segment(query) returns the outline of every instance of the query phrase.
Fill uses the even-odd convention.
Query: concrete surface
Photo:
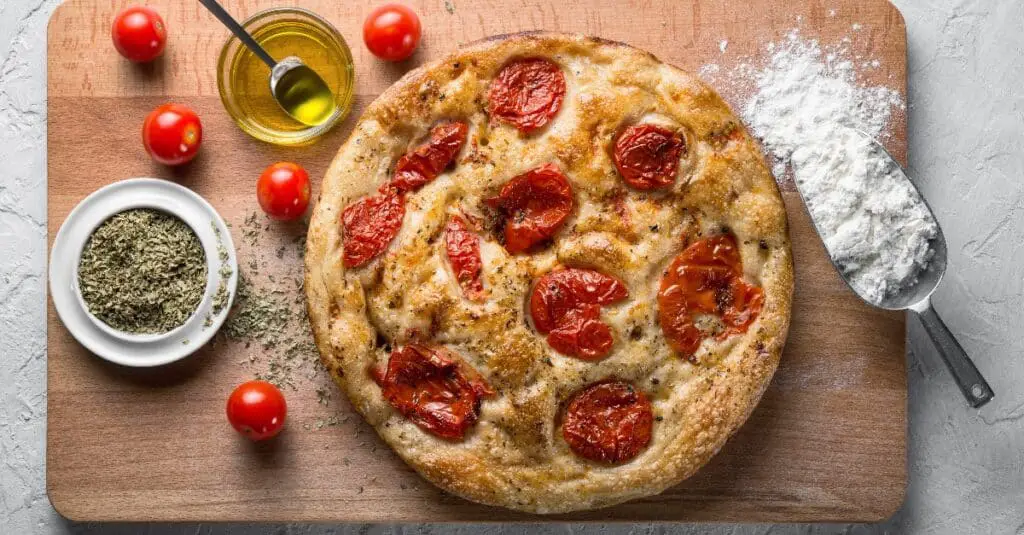
[[[45,200],[45,29],[58,0],[0,0],[0,235],[0,515],[0,533],[297,533],[548,533],[598,532],[607,534],[646,533],[971,533],[1024,535],[1024,335],[1020,330],[1024,298],[1024,5],[1020,0],[896,0],[907,20],[910,50],[910,167],[944,227],[950,249],[949,275],[935,297],[936,306],[998,393],[994,401],[979,411],[967,407],[917,325],[911,325],[909,346],[910,424],[909,485],[904,508],[882,525],[734,526],[730,525],[538,526],[528,530],[498,526],[426,527],[197,525],[121,526],[78,525],[61,519],[48,504],[44,489],[45,377],[44,267],[46,255]]]

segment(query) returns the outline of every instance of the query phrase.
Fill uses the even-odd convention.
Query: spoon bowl
[[[920,320],[961,391],[971,406],[977,408],[987,403],[994,397],[994,393],[965,351],[933,308],[930,299],[943,277],[947,266],[947,247],[944,235],[930,207],[906,172],[876,139],[864,132],[852,128],[848,130],[867,141],[874,152],[886,161],[885,172],[894,171],[912,188],[936,225],[936,233],[929,243],[931,255],[925,268],[917,272],[916,279],[896,293],[884,295],[881,299],[873,300],[861,294],[849,280],[848,275],[830,254],[830,259],[847,286],[861,299],[872,306],[888,310],[907,310]],[[811,213],[811,219],[820,236],[824,235]],[[797,182],[797,189],[806,206],[807,200]]]
[[[272,67],[270,81],[271,92],[277,102],[285,112],[298,121],[309,126],[319,126],[331,120],[339,111],[332,93],[325,81],[312,69],[303,63],[299,57],[290,56],[283,59]]]
[[[937,234],[930,242],[930,248],[933,254],[926,267],[918,273],[916,283],[908,286],[898,293],[887,296],[878,303],[873,303],[873,306],[889,310],[902,310],[911,309],[930,300],[931,296],[937,288],[945,273],[947,262],[947,246],[941,227],[937,225]]]
[[[896,161],[881,143],[863,131],[856,129],[848,129],[853,133],[863,138],[869,145],[874,154],[881,157],[886,163],[885,172],[893,171],[911,186],[917,195],[918,200],[925,208],[936,227],[936,235],[929,241],[929,248],[932,253],[925,268],[918,272],[914,282],[902,288],[898,293],[885,295],[881,300],[874,302],[865,299],[870,305],[889,310],[904,310],[914,308],[914,306],[927,303],[944,276],[947,264],[947,247],[944,234],[932,209],[904,169]]]

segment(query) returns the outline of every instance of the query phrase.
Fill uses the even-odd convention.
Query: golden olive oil
[[[312,69],[305,65],[300,65],[285,72],[277,82],[276,89],[277,100],[281,107],[292,117],[305,125],[316,126],[324,123],[334,114],[337,108],[333,93],[319,75]]]
[[[344,115],[351,100],[353,66],[350,54],[343,42],[320,24],[301,16],[289,17],[281,16],[260,25],[246,26],[256,40],[274,58],[279,61],[290,56],[299,57],[307,68],[292,69],[278,83],[278,94],[282,96],[280,104],[270,90],[270,68],[245,47],[238,47],[228,61],[226,90],[234,108],[233,113],[242,128],[262,139],[274,143],[295,145],[295,137],[317,125],[323,124],[339,113]]]

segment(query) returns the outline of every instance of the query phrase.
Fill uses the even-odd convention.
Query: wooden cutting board
[[[165,57],[152,65],[134,66],[117,56],[110,42],[110,22],[125,0],[68,0],[55,11],[49,26],[48,57],[49,233],[51,240],[73,205],[100,186],[128,177],[153,176],[176,180],[206,197],[232,225],[241,261],[259,252],[242,234],[243,219],[255,209],[254,181],[266,164],[283,159],[299,161],[319,178],[365,105],[410,68],[483,36],[536,29],[580,32],[630,43],[690,71],[712,62],[727,68],[799,26],[802,36],[835,44],[859,25],[851,52],[881,60],[868,78],[906,92],[906,29],[900,13],[885,0],[698,0],[665,2],[645,0],[543,0],[508,3],[497,0],[411,0],[426,29],[423,44],[413,59],[395,66],[374,60],[361,43],[361,24],[374,0],[306,0],[297,3],[326,17],[349,39],[356,62],[357,97],[353,116],[312,148],[272,147],[245,136],[223,111],[216,88],[216,58],[229,33],[194,1],[148,0],[168,22],[170,41]],[[286,393],[289,403],[289,429],[272,443],[253,445],[238,437],[224,419],[224,401],[234,385],[251,378],[262,357],[258,348],[227,344],[204,348],[178,365],[145,372],[112,366],[82,349],[62,326],[50,303],[48,314],[47,492],[57,511],[73,520],[201,521],[519,521],[539,518],[477,505],[446,494],[422,480],[383,445],[321,374],[300,379]],[[901,505],[906,479],[906,388],[903,314],[876,311],[858,301],[835,274],[792,186],[785,186],[796,268],[796,292],[789,340],[778,373],[749,421],[708,466],[690,480],[657,496],[598,511],[552,517],[558,520],[643,521],[876,521],[887,517]],[[186,102],[201,114],[205,132],[201,157],[185,169],[173,170],[153,164],[140,145],[140,125],[147,111],[166,101]],[[226,7],[239,18],[291,1],[227,0]],[[283,277],[301,275],[301,260],[291,252],[280,259],[269,253],[269,269]],[[906,154],[905,116],[895,117],[889,149],[902,160]],[[302,229],[270,224],[263,250],[291,240]],[[723,93],[735,103],[744,95]]]

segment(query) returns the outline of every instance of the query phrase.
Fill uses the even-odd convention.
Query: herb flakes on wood
[[[271,382],[279,387],[297,389],[297,380],[317,378],[321,366],[306,311],[302,285],[293,281],[301,281],[302,261],[300,254],[286,254],[296,250],[285,246],[291,243],[304,243],[305,231],[294,237],[267,225],[256,211],[248,215],[240,226],[243,237],[244,263],[240,262],[240,271],[234,305],[221,331],[221,338],[244,347],[249,354],[242,364],[252,368],[256,378]],[[320,388],[317,393],[320,403],[325,399],[326,390]],[[272,264],[267,263],[265,255],[270,255],[278,259]],[[261,266],[271,266],[264,272]]]

